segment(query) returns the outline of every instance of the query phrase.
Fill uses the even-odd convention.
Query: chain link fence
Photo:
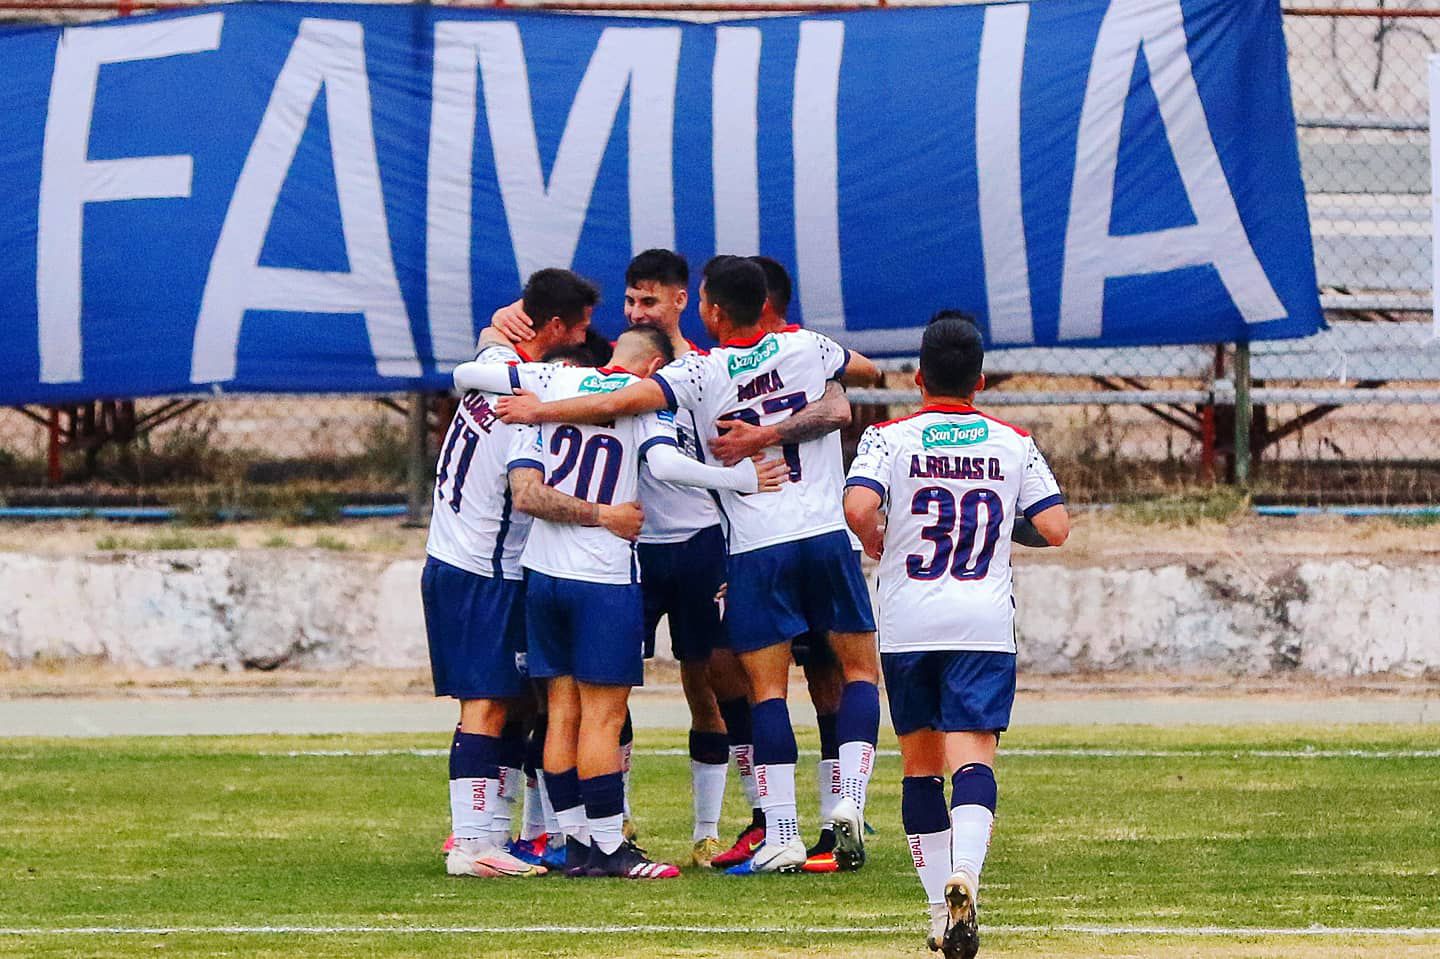
[[[1321,294],[1332,328],[1308,340],[1221,346],[1081,350],[1027,349],[991,352],[984,405],[1035,432],[1075,501],[1104,502],[1203,489],[1244,479],[1258,499],[1305,504],[1440,502],[1440,348],[1431,331],[1431,228],[1427,58],[1440,47],[1440,11],[1338,10],[1310,5],[1286,9],[1291,79]],[[228,509],[323,515],[338,502],[402,503],[415,478],[426,474],[411,397],[328,396],[151,399],[65,408],[0,409],[0,503],[168,504],[207,511]],[[891,363],[884,391],[857,391],[857,421],[848,438],[852,445],[862,426],[913,408],[912,364]],[[446,397],[425,398],[429,459],[451,408]],[[85,19],[104,13],[35,3],[24,13]],[[1253,413],[1237,431],[1236,414],[1247,402]]]

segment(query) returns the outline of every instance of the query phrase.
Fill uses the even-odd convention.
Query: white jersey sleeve
[[[524,467],[529,467],[543,471],[544,467],[539,426],[525,425],[516,428],[510,447],[507,459],[507,470]]]
[[[1023,515],[1028,518],[1053,506],[1065,503],[1059,486],[1047,462],[1031,437],[1026,437],[1028,445],[1026,462],[1018,500],[1018,506]]]
[[[870,426],[863,433],[847,477],[846,486],[858,486],[872,490],[880,496],[883,509],[888,502],[890,478],[892,467],[892,450],[882,431],[877,426]]]

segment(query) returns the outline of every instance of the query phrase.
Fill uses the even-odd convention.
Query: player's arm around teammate
[[[972,402],[982,383],[983,346],[977,327],[963,315],[941,312],[924,332],[918,377],[924,405],[918,414],[868,428],[850,470],[845,497],[845,517],[869,556],[879,560],[881,649],[893,723],[900,740],[903,769],[902,816],[914,862],[931,908],[930,948],[960,959],[973,957],[979,945],[977,914],[978,884],[993,826],[997,794],[994,766],[999,735],[1007,728],[1016,685],[1010,559],[1011,525],[1024,515],[1049,545],[1060,546],[1068,536],[1069,520],[1058,486],[1028,433],[977,412]],[[950,773],[952,788],[948,814],[943,784]]]

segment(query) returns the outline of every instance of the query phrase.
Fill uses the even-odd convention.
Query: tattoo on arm
[[[820,438],[836,430],[845,428],[851,421],[851,409],[843,386],[836,380],[827,383],[824,395],[817,403],[810,404],[776,426],[776,433],[781,443],[801,443]]]
[[[541,471],[528,467],[520,467],[509,471],[514,507],[532,516],[552,522],[594,527],[599,524],[599,507],[595,504],[564,493],[546,485]]]

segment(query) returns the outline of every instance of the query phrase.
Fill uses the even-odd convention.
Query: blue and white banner
[[[874,356],[914,352],[926,317],[940,306],[976,312],[993,346],[1191,343],[1307,336],[1322,325],[1291,107],[1279,7],[1275,0],[1043,0],[1039,2],[804,16],[715,24],[387,5],[241,4],[73,28],[0,31],[0,404],[206,391],[369,391],[443,387],[493,309],[513,299],[531,270],[569,265],[599,282],[607,295],[596,322],[611,333],[621,326],[622,272],[632,253],[653,246],[678,248],[697,266],[714,253],[768,253],[790,266],[797,282],[793,318]]]

